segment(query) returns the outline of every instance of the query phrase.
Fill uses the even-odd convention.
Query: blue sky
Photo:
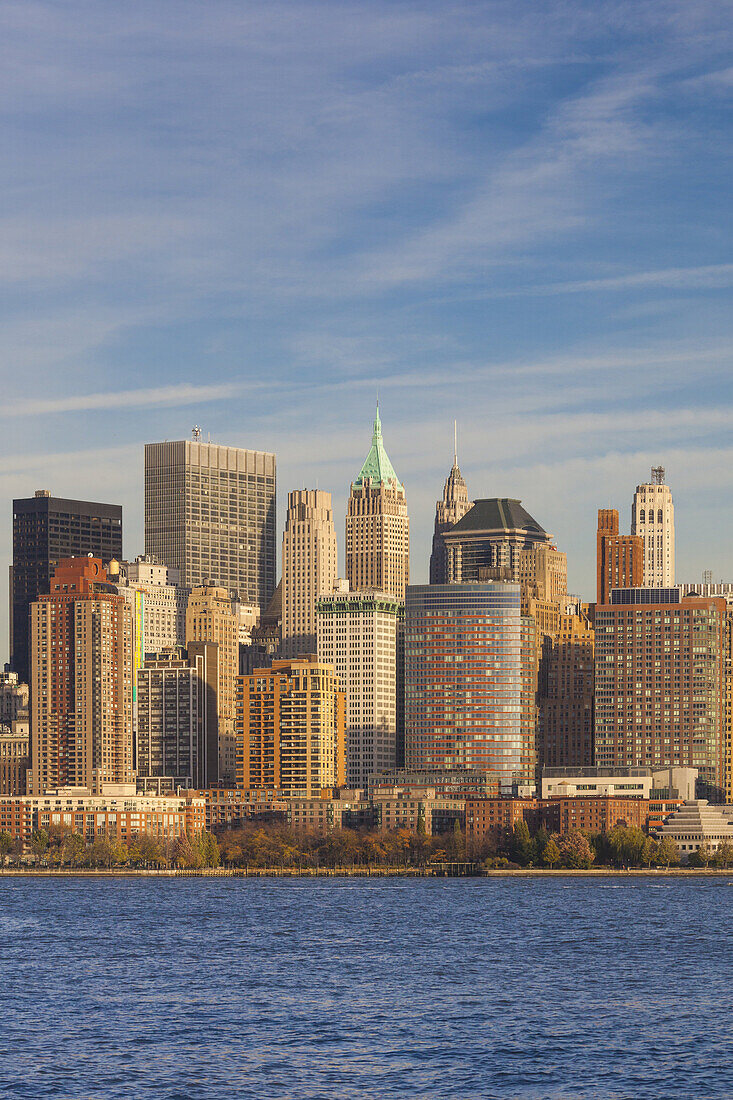
[[[305,484],[333,490],[341,550],[346,494],[369,446],[375,396],[379,392],[386,446],[409,495],[413,579],[425,580],[435,501],[451,463],[453,418],[459,422],[459,458],[472,496],[518,496],[568,553],[571,589],[592,598],[596,508],[616,506],[628,530],[632,492],[654,463],[665,464],[676,503],[678,579],[697,579],[703,568],[733,580],[730,207],[731,4],[716,2],[551,3],[347,2],[95,2],[6,0],[0,11],[0,185],[0,351],[4,448],[0,461],[3,567],[11,556],[11,500],[44,486],[59,494],[123,503],[127,556],[142,552],[142,449],[145,441],[185,437],[196,422],[217,441],[277,451],[281,510],[288,489]]]

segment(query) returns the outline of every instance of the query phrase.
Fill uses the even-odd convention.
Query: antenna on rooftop
[[[454,466],[458,467],[457,466],[457,421],[458,420],[454,419]]]
[[[192,438],[197,441],[200,440],[201,434],[201,430],[199,426],[195,425],[192,430]]]
[[[662,466],[657,466],[651,468],[652,483],[656,485],[663,485],[665,480],[665,468]]]

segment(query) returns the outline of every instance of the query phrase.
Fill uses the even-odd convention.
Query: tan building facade
[[[325,491],[304,489],[290,492],[282,547],[282,654],[288,657],[317,653],[316,604],[318,597],[332,591],[337,575],[337,543],[333,517],[331,494]]]
[[[404,487],[399,481],[384,448],[379,411],[377,408],[371,447],[358,478],[352,483],[346,516],[346,577],[353,592],[373,589],[402,600],[409,580],[409,521]]]
[[[255,670],[254,674],[238,678],[237,723],[238,744],[237,765],[237,785],[241,788],[279,790],[285,797],[316,798],[323,788],[343,785],[345,781],[345,735],[346,713],[345,696],[332,667],[313,657],[274,661],[272,668]]]
[[[97,793],[105,783],[130,783],[133,778],[132,617],[130,607],[122,597],[104,589],[108,578],[100,559],[76,558],[60,562],[51,581],[51,592],[31,605],[31,747],[30,794],[38,795],[61,786],[85,787]]]
[[[665,588],[675,584],[675,544],[674,507],[671,490],[664,482],[665,472],[664,467],[654,467],[651,472],[652,480],[636,487],[632,508],[632,534],[643,539],[643,586],[649,588]]]
[[[217,676],[217,701],[219,756],[218,765],[219,781],[227,785],[234,785],[236,776],[235,691],[236,678],[239,670],[239,625],[226,589],[202,586],[193,589],[189,598],[186,616],[186,648],[192,654],[192,643],[209,642],[218,645]]]

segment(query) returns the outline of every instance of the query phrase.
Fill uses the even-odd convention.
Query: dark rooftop
[[[457,524],[450,529],[449,535],[456,533],[476,531],[502,531],[527,530],[541,535],[546,533],[539,523],[522,507],[520,500],[511,498],[490,498],[476,500],[473,505]]]

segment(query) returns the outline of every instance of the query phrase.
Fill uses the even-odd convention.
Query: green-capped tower
[[[384,446],[379,408],[377,403],[371,446],[357,479],[352,483],[346,518],[346,574],[352,591],[377,590],[403,600],[409,580],[409,524],[404,487],[398,479]]]

